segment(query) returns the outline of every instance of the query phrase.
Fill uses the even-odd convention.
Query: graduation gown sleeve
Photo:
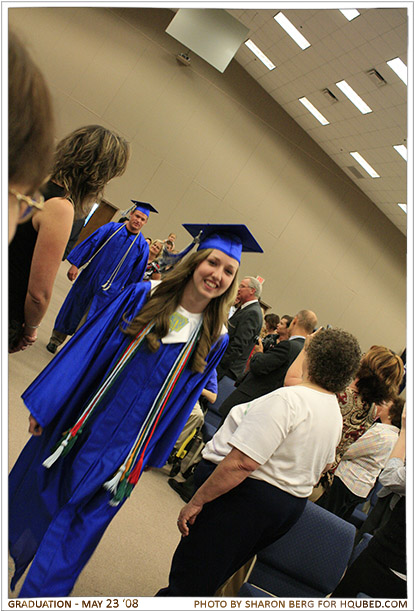
[[[118,330],[124,314],[127,319],[131,319],[140,311],[146,300],[150,289],[149,283],[140,283],[129,287],[117,298],[85,323],[77,333],[61,350],[21,396],[33,416],[43,427],[49,424],[59,410],[76,394],[85,400],[82,393],[87,393],[94,380],[100,379],[118,353],[133,338],[121,331],[114,335],[114,331]]]
[[[79,268],[85,264],[92,256],[116,230],[120,225],[114,222],[110,222],[100,227],[88,237],[70,251],[66,259],[72,264]]]

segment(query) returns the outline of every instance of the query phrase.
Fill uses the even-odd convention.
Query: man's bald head
[[[295,316],[290,326],[290,335],[308,335],[312,333],[317,326],[317,317],[313,311],[309,310],[300,310]]]

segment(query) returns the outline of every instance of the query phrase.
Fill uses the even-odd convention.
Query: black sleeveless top
[[[21,326],[24,322],[24,307],[28,286],[31,264],[37,238],[37,232],[33,226],[32,219],[27,222],[17,226],[17,230],[13,239],[9,246],[9,325],[12,320]],[[46,200],[56,197],[63,197],[65,193],[65,189],[49,181],[41,191]]]

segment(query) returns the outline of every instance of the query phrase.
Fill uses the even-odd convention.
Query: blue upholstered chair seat
[[[256,562],[249,578],[250,583],[280,597],[324,597],[333,591],[339,582],[347,566],[353,547],[355,532],[353,525],[322,508],[308,501],[304,511],[298,522],[281,538],[258,553]]]

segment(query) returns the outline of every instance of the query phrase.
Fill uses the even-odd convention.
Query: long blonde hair
[[[94,200],[100,200],[105,186],[110,180],[123,174],[126,168],[130,153],[129,144],[125,139],[114,132],[100,125],[87,125],[72,132],[58,143],[55,153],[55,159],[51,179],[65,188],[67,196],[71,198],[75,206],[75,217],[79,218],[87,214]]]
[[[213,249],[203,249],[189,255],[171,271],[157,287],[137,316],[127,326],[125,333],[135,336],[141,329],[151,321],[155,320],[155,325],[151,333],[147,335],[146,339],[150,350],[154,352],[160,347],[160,339],[168,334],[170,323],[170,317],[180,304],[185,287],[190,280],[197,266],[211,254]],[[206,365],[206,358],[212,346],[220,336],[223,325],[227,323],[229,308],[235,299],[237,290],[237,274],[224,294],[210,301],[203,313],[202,332],[196,349],[193,355],[191,367],[194,372],[203,372]]]

